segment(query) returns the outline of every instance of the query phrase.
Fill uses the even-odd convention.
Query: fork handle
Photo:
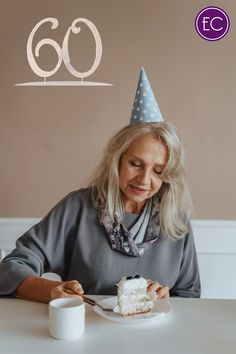
[[[87,303],[93,306],[97,305],[96,304],[95,300],[92,299],[87,297],[88,296],[78,294],[74,292],[75,291],[69,289],[65,289],[64,292],[65,292],[72,295],[77,295],[81,296],[85,303]]]
[[[87,297],[88,296],[82,295],[82,297],[84,301],[85,302],[93,306],[97,305],[95,301],[95,300],[92,299]]]

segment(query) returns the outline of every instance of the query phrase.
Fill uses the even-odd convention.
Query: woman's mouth
[[[143,194],[147,192],[147,189],[145,189],[141,187],[136,186],[129,184],[129,186],[134,193],[139,194]]]

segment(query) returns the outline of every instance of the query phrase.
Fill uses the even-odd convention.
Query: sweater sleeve
[[[0,295],[7,295],[12,294],[21,283],[27,278],[34,275],[40,275],[45,272],[54,272],[63,277],[66,266],[66,261],[65,250],[74,232],[79,212],[79,203],[78,192],[72,192],[56,205],[39,223],[35,225],[16,241],[16,248],[8,255],[4,258],[0,264]]]
[[[194,241],[192,228],[189,222],[189,231],[185,238],[183,253],[179,276],[174,286],[170,291],[171,296],[187,297],[194,298],[199,298],[201,291],[200,276],[199,272],[197,256]]]

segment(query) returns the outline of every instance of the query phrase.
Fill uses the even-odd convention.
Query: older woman
[[[160,298],[172,296],[193,297],[200,297],[200,279],[193,237],[189,219],[191,204],[184,173],[182,144],[173,125],[164,121],[145,72],[142,67],[131,118],[131,124],[121,130],[109,141],[102,160],[90,178],[87,188],[72,192],[56,205],[42,221],[33,227],[17,241],[15,250],[3,260],[0,266],[0,295],[14,294],[19,297],[45,302],[58,297],[81,295],[84,292],[90,294],[116,294],[116,284],[123,276],[140,274],[149,280],[149,290]],[[54,272],[60,275],[62,281],[53,281],[39,277],[46,272]]]
[[[159,297],[177,296],[186,297],[200,297],[200,281],[194,242],[189,220],[190,201],[184,174],[182,145],[174,127],[170,123],[162,122],[161,123],[133,124],[122,129],[111,139],[104,153],[104,157],[91,178],[88,187],[71,193],[58,203],[42,221],[33,227],[19,239],[15,250],[4,259],[0,267],[0,294],[14,294],[23,298],[46,302],[55,297],[68,296],[67,289],[71,289],[74,293],[103,294],[116,294],[116,284],[122,276],[139,274],[154,281],[151,286],[155,288]],[[50,271],[58,273],[64,281],[60,282],[40,278],[41,273]]]

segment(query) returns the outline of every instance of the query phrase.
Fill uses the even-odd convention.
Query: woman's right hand
[[[53,299],[65,297],[77,297],[83,295],[84,293],[83,289],[80,283],[76,280],[69,280],[71,281],[66,281],[52,288],[50,293],[51,299]]]

